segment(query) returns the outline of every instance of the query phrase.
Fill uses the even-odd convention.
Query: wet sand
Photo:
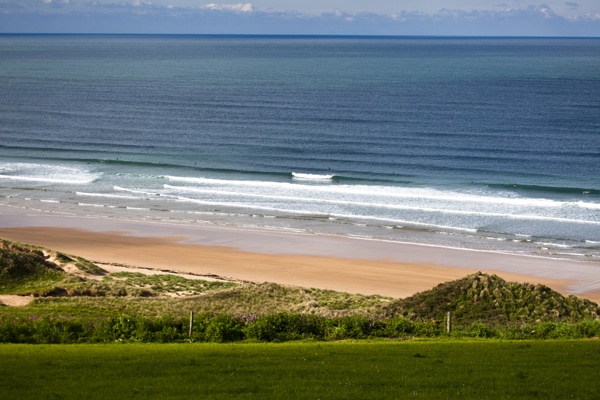
[[[99,220],[58,216],[31,216],[0,213],[0,237],[25,243],[39,245],[99,262],[207,275],[212,274],[230,279],[257,282],[270,282],[366,294],[376,294],[402,298],[433,287],[440,283],[459,278],[477,271],[494,273],[510,281],[542,283],[564,294],[573,294],[600,302],[600,264],[444,248],[368,240],[275,232],[253,231],[201,225],[179,225],[157,222]]]

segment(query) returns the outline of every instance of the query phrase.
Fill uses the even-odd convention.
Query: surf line
[[[333,179],[335,175],[328,174],[326,175],[317,174],[303,173],[292,172],[292,179],[303,180],[325,181],[330,181]]]

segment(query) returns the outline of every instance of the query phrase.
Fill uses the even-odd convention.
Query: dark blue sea
[[[203,224],[319,235],[333,235],[575,259],[600,260],[600,39],[341,37],[0,35],[0,209],[11,207],[34,213],[191,224]]]

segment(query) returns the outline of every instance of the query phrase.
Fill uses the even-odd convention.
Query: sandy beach
[[[0,215],[0,237],[21,242],[43,246],[98,262],[206,275],[217,275],[228,279],[257,282],[270,282],[366,294],[376,294],[402,298],[477,271],[493,273],[511,281],[542,283],[566,295],[573,294],[600,302],[600,265],[588,263],[493,253],[346,238],[265,231],[251,231],[193,224],[184,225],[155,222],[101,220],[76,217],[6,213]]]

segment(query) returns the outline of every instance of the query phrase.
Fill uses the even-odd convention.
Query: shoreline
[[[460,278],[479,271],[495,274],[509,281],[545,284],[565,295],[573,294],[600,303],[600,264],[446,248],[358,239],[266,231],[259,231],[215,226],[136,221],[94,219],[74,216],[6,214],[0,212],[0,238],[38,245],[86,258],[95,262],[203,275],[215,275],[236,281],[267,282],[364,294],[376,294],[398,298],[403,298],[434,287],[440,283]]]

